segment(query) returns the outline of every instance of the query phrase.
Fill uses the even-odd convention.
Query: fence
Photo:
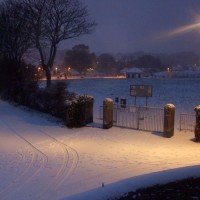
[[[180,130],[189,130],[194,131],[195,125],[196,115],[192,113],[184,113],[180,114]]]
[[[163,132],[164,126],[164,109],[160,108],[145,107],[129,106],[122,107],[118,105],[114,104],[113,115],[113,123],[115,126],[128,128],[151,131]],[[100,119],[103,119],[103,108],[101,105],[100,110]]]

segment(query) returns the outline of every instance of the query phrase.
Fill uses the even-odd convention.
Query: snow
[[[197,105],[194,110],[196,111],[196,112],[200,110],[200,105]]]
[[[167,103],[165,107],[167,108],[171,108],[175,109],[175,106],[174,105],[169,103],[168,105]]]
[[[132,68],[126,71],[126,72],[131,73],[143,73],[143,71],[138,68],[134,68],[136,67]]]
[[[104,101],[107,102],[112,103],[114,101],[110,98],[105,98]]]
[[[200,158],[199,149],[200,144],[193,141],[194,137],[194,133],[190,131],[179,131],[179,120],[176,121],[175,135],[171,138],[165,138],[159,133],[140,131],[114,127],[106,130],[102,129],[102,122],[98,120],[98,110],[100,106],[105,98],[126,97],[129,103],[134,102],[129,95],[129,86],[132,84],[149,84],[153,86],[153,97],[148,99],[148,105],[164,108],[166,104],[171,103],[175,105],[176,109],[176,118],[178,119],[180,112],[190,112],[194,113],[194,109],[198,104],[200,97],[199,91],[200,79],[143,79],[139,80],[115,79],[98,79],[94,80],[88,79],[82,79],[80,80],[70,80],[69,90],[79,93],[88,94],[94,97],[95,101],[94,110],[94,123],[82,128],[69,129],[64,126],[57,120],[44,114],[33,111],[23,107],[17,107],[6,102],[0,101],[0,195],[2,200],[10,200],[14,199],[27,200],[43,199],[54,200],[60,199],[67,200],[84,200],[88,199],[103,200],[121,195],[126,192],[142,187],[151,185],[157,183],[162,183],[190,176],[200,176],[200,169],[199,162]],[[137,101],[138,104],[145,105],[145,101],[141,97]]]
[[[200,76],[200,71],[198,70],[193,70],[189,69],[191,70],[179,70],[175,71],[177,70],[169,71],[163,71],[154,73],[153,76],[158,77],[170,77],[172,76],[178,78],[178,77],[181,78],[199,78]]]

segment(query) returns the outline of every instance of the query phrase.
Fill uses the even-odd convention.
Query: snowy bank
[[[148,187],[157,184],[162,184],[173,181],[178,180],[180,180],[184,178],[193,177],[199,177],[200,175],[200,165],[196,166],[184,167],[171,170],[166,170],[158,172],[143,175],[134,177],[124,180],[111,184],[107,185],[103,187],[82,193],[74,195],[68,198],[64,198],[61,200],[86,200],[90,199],[101,200],[105,200],[114,198],[119,197],[131,191],[134,191],[140,188]]]

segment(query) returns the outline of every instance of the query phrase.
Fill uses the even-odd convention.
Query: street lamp
[[[68,67],[67,70],[67,75],[69,76],[70,75],[71,67]]]
[[[40,71],[41,69],[39,65],[38,67],[38,74],[37,72],[38,76],[38,81],[40,77]]]
[[[56,66],[55,70],[56,68],[56,78],[57,76],[57,72],[58,68]]]

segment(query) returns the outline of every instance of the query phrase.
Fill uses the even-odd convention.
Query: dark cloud
[[[96,0],[83,0],[83,2],[88,8],[93,19],[95,19],[98,24],[93,34],[85,36],[75,40],[67,41],[61,47],[71,48],[74,44],[84,43],[90,46],[91,50],[97,52],[123,53],[139,51],[140,50],[152,52],[172,52],[188,50],[200,51],[200,29],[192,29],[186,32],[180,32],[179,34],[163,37],[168,33],[172,32],[177,29],[194,23],[198,14],[200,15],[200,0]]]

